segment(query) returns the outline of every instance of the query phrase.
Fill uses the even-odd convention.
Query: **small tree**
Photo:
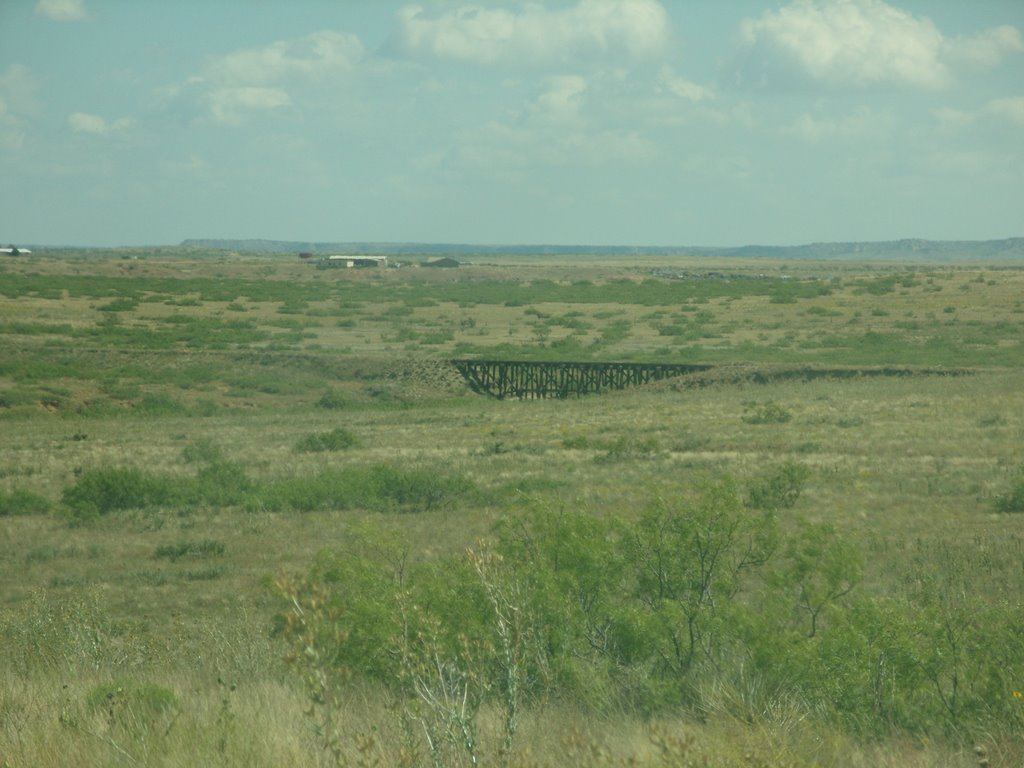
[[[341,613],[331,602],[327,593],[320,587],[308,581],[300,581],[283,575],[275,582],[278,593],[287,600],[288,607],[283,616],[281,635],[288,645],[286,660],[302,679],[309,703],[306,713],[310,719],[321,748],[330,755],[335,765],[343,765],[343,737],[338,716],[343,686],[350,676],[348,668],[338,663],[347,635],[343,628]]]
[[[858,552],[837,537],[831,525],[801,523],[798,533],[789,539],[785,547],[786,563],[783,569],[785,581],[795,590],[798,609],[808,617],[807,637],[814,637],[818,629],[818,620],[826,608],[851,592],[859,582],[862,574],[862,564]]]
[[[742,588],[744,573],[767,562],[776,548],[777,534],[774,518],[769,515],[755,515],[745,509],[733,484],[727,480],[706,487],[701,495],[691,503],[671,504],[662,501],[645,513],[635,528],[631,543],[631,565],[636,568],[636,598],[645,606],[662,641],[659,653],[664,667],[676,674],[689,672],[698,660],[714,661],[726,638],[727,627],[721,618],[734,606],[733,599]]]
[[[801,495],[804,485],[810,474],[810,470],[804,465],[791,461],[752,482],[748,490],[748,502],[752,508],[773,511],[792,508]]]

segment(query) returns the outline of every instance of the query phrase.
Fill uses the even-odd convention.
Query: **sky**
[[[0,243],[103,246],[174,245],[187,238],[259,238],[315,242],[396,242],[661,246],[725,246],[904,239],[979,240],[1024,236],[1024,2],[1018,0],[570,0],[563,2],[406,2],[338,0],[0,0]]]

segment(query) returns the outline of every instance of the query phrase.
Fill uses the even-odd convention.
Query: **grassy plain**
[[[994,765],[1024,764],[1024,508],[1024,375],[1024,269],[1011,265],[792,263],[654,258],[497,259],[456,269],[322,270],[290,258],[170,250],[39,253],[0,264],[0,765],[330,765],[507,764],[521,766],[645,765],[942,766]],[[348,557],[379,565],[397,551],[412,574],[458,562],[462,552],[498,547],[511,564],[515,541],[502,540],[498,523],[561,510],[612,526],[592,543],[639,541],[659,502],[689,510],[694,489],[730,476],[753,519],[752,492],[786,467],[800,468],[799,496],[770,510],[780,543],[770,563],[735,597],[752,615],[726,614],[723,599],[701,604],[704,637],[722,641],[699,665],[667,671],[642,639],[627,654],[621,626],[617,658],[573,651],[574,675],[523,692],[514,748],[502,752],[503,712],[497,686],[481,699],[474,747],[431,752],[420,734],[429,724],[418,689],[357,667],[346,683],[334,663],[285,663],[290,646],[278,620],[290,607],[274,583],[283,573],[299,579]],[[469,392],[444,359],[468,357],[721,363],[714,376],[565,401],[494,401]],[[843,547],[818,629],[808,638],[799,550],[785,547],[810,525],[826,526]],[[772,376],[795,367],[884,366],[928,368],[918,376],[800,380]],[[643,601],[641,576],[620,583],[640,595],[635,605],[604,594],[609,617],[649,629],[668,615]],[[433,574],[440,595],[407,598],[434,610],[461,588]],[[321,585],[342,595],[359,585],[327,578]],[[864,627],[897,613],[881,639]],[[628,548],[609,550],[607,565],[630,562]],[[300,650],[320,653],[324,638],[309,636]],[[310,671],[328,675],[327,688],[310,687]],[[629,676],[659,676],[656,693]],[[809,670],[831,670],[836,691]],[[831,583],[823,565],[812,586]]]

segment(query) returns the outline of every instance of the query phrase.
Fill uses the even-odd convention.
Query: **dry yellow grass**
[[[495,520],[516,506],[516,492],[599,514],[635,515],[655,498],[681,494],[702,476],[729,474],[744,482],[782,461],[797,461],[812,472],[791,516],[832,523],[862,549],[869,563],[865,591],[885,594],[909,555],[935,553],[942,542],[959,542],[986,556],[1006,592],[1023,591],[1024,515],[995,514],[992,501],[1007,488],[1023,459],[1024,397],[1020,368],[1005,365],[970,376],[722,383],[702,389],[666,386],[569,401],[502,402],[431,387],[403,399],[412,382],[383,375],[397,358],[448,356],[458,344],[535,344],[537,315],[503,304],[417,306],[392,320],[371,319],[404,304],[398,298],[360,306],[350,327],[309,310],[334,310],[338,301],[313,301],[297,315],[280,315],[281,302],[240,300],[240,313],[221,300],[194,307],[144,302],[120,320],[151,329],[173,314],[265,324],[294,317],[314,322],[307,337],[254,363],[252,350],[188,349],[126,351],[95,342],[7,332],[0,336],[4,358],[45,362],[67,354],[109,365],[114,382],[173,397],[190,408],[204,399],[217,405],[208,416],[187,413],[76,412],[76,406],[105,397],[112,384],[66,373],[29,381],[9,367],[0,371],[0,392],[57,388],[64,405],[52,412],[34,403],[17,404],[0,415],[0,492],[29,491],[50,500],[54,513],[0,518],[0,627],[36,629],[13,637],[47,643],[48,662],[33,666],[34,645],[4,648],[11,665],[0,670],[0,763],[12,766],[101,765],[324,765],[303,713],[308,701],[281,662],[283,648],[268,635],[277,603],[268,586],[277,572],[303,572],[319,550],[344,542],[352,525],[369,518],[408,537],[419,559],[455,552],[488,535]],[[599,720],[562,702],[527,711],[513,765],[538,766],[697,765],[971,766],[973,744],[905,737],[865,744],[786,705],[742,721],[726,706],[703,722],[669,716],[651,723],[631,715]],[[789,356],[798,358],[824,335],[851,332],[976,334],[967,347],[1015,350],[1011,336],[1021,325],[1022,272],[973,268],[913,268],[916,283],[880,297],[856,287],[876,277],[880,267],[803,265],[793,274],[842,279],[842,288],[827,296],[778,305],[761,296],[714,299],[686,310],[712,313],[704,354],[751,342],[765,348],[789,337]],[[213,445],[255,479],[282,478],[387,462],[456,472],[472,480],[488,501],[407,516],[357,510],[280,513],[213,507],[116,512],[74,528],[61,515],[61,493],[88,469],[120,465],[185,476],[197,471],[184,452],[197,444]],[[44,258],[5,264],[12,273],[180,278],[264,279],[304,285],[383,282],[397,289],[411,281],[643,279],[659,261],[542,264],[529,259],[438,275],[328,273],[271,258],[225,257],[211,260],[163,254],[137,260]],[[579,337],[588,345],[612,322],[628,320],[631,333],[602,351],[603,356],[653,355],[674,343],[656,328],[681,308],[549,302],[529,306],[550,317],[578,310],[591,326]],[[355,688],[344,714],[347,758],[353,765],[399,765],[402,739],[379,692]],[[94,328],[108,315],[96,308],[109,297],[0,298],[0,323],[28,322]],[[150,683],[174,692],[176,708],[154,715],[125,712],[127,725],[87,702],[92,691],[119,678]],[[360,444],[341,453],[296,453],[300,438],[337,427],[352,431]],[[427,346],[392,340],[402,322],[451,328],[451,340]],[[184,542],[220,542],[223,554],[174,560],[157,556],[159,547]],[[999,732],[986,745],[993,765],[1020,765],[1021,741]],[[68,604],[83,612],[66,618],[99,626],[95,646],[60,634]],[[212,368],[216,378],[184,388],[169,377],[175,367],[198,362]],[[751,424],[743,416],[770,402],[791,415],[785,423]],[[291,362],[301,355],[320,356],[346,370],[318,375]],[[332,411],[315,405],[327,389],[343,394],[352,406]],[[169,373],[140,383],[119,371],[128,364]],[[971,323],[1001,325],[999,346],[985,347],[984,328]],[[746,262],[728,268],[749,273],[767,266]],[[569,335],[568,327],[553,326],[547,342]],[[292,366],[299,385],[286,387]]]

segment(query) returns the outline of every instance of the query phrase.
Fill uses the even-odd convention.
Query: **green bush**
[[[196,505],[227,506],[241,504],[251,495],[254,485],[239,464],[225,460],[215,460],[200,468],[194,478],[145,472],[137,468],[102,468],[86,471],[79,476],[76,484],[65,489],[61,499],[74,520],[84,520],[116,511],[178,505]]]
[[[288,478],[270,482],[253,489],[247,504],[252,509],[307,511],[320,510],[363,509],[379,511],[418,512],[447,506],[473,493],[474,485],[462,476],[441,474],[434,469],[405,468],[388,465],[375,465],[368,467],[354,467],[343,470],[325,470],[313,476]]]
[[[611,439],[589,438],[583,435],[566,437],[562,441],[562,447],[571,450],[597,450],[605,453],[597,459],[601,461],[617,461],[637,457],[648,457],[660,452],[660,446],[656,438],[652,437],[640,438],[624,435]]]
[[[427,468],[407,468],[385,465],[326,470],[310,477],[295,477],[259,482],[250,479],[240,464],[219,458],[206,464],[192,477],[150,473],[134,468],[101,468],[82,473],[75,485],[64,489],[62,500],[73,520],[85,520],[114,511],[176,505],[243,506],[249,510],[302,511],[361,508],[378,511],[416,512],[444,507],[475,492],[473,484],[459,475],[445,474]]]
[[[791,420],[792,414],[785,408],[775,403],[770,402],[762,405],[751,405],[746,407],[742,419],[745,423],[756,425],[784,423]]]
[[[323,394],[316,403],[317,407],[329,410],[335,410],[342,409],[348,406],[348,401],[338,392],[331,390]]]
[[[144,508],[169,504],[178,497],[173,481],[167,477],[148,474],[137,468],[99,468],[82,473],[75,484],[63,491],[62,500],[74,518],[85,519],[119,510]]]
[[[136,412],[148,416],[162,416],[181,415],[187,412],[186,408],[182,403],[170,396],[164,393],[151,393],[143,396],[141,400],[135,408]]]
[[[219,461],[223,459],[223,453],[221,448],[211,440],[204,438],[193,442],[185,446],[182,452],[182,459],[188,463],[211,463]]]
[[[432,469],[405,469],[388,465],[381,465],[371,468],[364,476],[368,502],[382,502],[387,506],[418,510],[427,510],[444,505],[448,499],[467,493],[472,487],[468,480],[458,477],[442,476]]]
[[[629,539],[628,556],[635,571],[635,597],[655,651],[654,669],[661,675],[684,676],[709,664],[716,665],[736,638],[734,633],[744,606],[738,597],[746,590],[750,574],[764,566],[774,554],[779,534],[773,516],[750,514],[730,480],[710,484],[694,499],[675,502],[660,501],[643,514]]]
[[[20,489],[16,489],[8,493],[0,491],[0,517],[42,514],[49,512],[51,505],[49,500],[38,494]]]
[[[182,500],[194,504],[203,504],[213,506],[228,506],[242,504],[256,486],[248,477],[240,464],[225,460],[218,460],[210,463],[200,469],[194,480],[182,479],[178,481]]]
[[[306,435],[297,442],[295,448],[296,452],[324,452],[344,450],[358,445],[358,438],[348,430],[339,427],[328,432],[314,433]]]
[[[806,616],[806,637],[815,637],[821,621],[835,604],[853,590],[861,580],[863,567],[859,553],[839,537],[830,525],[800,522],[795,533],[787,537],[784,549],[784,564],[781,571],[785,588],[796,594],[796,611],[802,616]]]
[[[1005,513],[1020,513],[1024,512],[1024,466],[1018,470],[1016,479],[1012,483],[1009,490],[1004,494],[999,495],[995,501],[995,507],[997,511]]]
[[[660,451],[660,445],[655,437],[637,438],[629,436],[621,436],[602,447],[606,450],[605,456],[600,457],[600,461],[615,462],[636,457],[649,457]]]
[[[136,298],[125,298],[115,299],[107,304],[99,306],[98,310],[104,312],[130,312],[136,309],[139,303]]]
[[[562,447],[568,450],[586,450],[591,449],[594,445],[593,441],[585,436],[581,435],[563,438],[562,443]]]
[[[400,700],[413,701],[437,684],[452,685],[469,700],[467,728],[486,701],[504,714],[508,739],[521,706],[532,701],[566,700],[594,713],[627,710],[651,716],[684,708],[701,717],[717,710],[736,717],[759,717],[785,703],[798,714],[871,739],[899,732],[969,738],[992,731],[1019,729],[1021,713],[1017,692],[1024,669],[1024,638],[1019,631],[1020,598],[1006,584],[996,599],[980,580],[992,578],[990,560],[978,559],[977,548],[938,544],[914,554],[899,587],[886,596],[857,594],[864,566],[859,551],[827,525],[800,522],[778,526],[773,514],[753,512],[731,482],[724,480],[658,503],[630,519],[533,505],[498,522],[494,544],[480,544],[465,553],[412,564],[399,535],[357,528],[341,548],[323,553],[297,594],[322,613],[324,623],[292,639],[302,653],[312,646],[321,671],[342,669],[401,692]],[[428,697],[414,706],[420,715],[442,700]],[[800,475],[802,467],[785,467],[766,476]]]
[[[182,541],[173,544],[159,545],[154,552],[154,558],[167,558],[173,562],[183,557],[199,558],[212,557],[218,557],[224,554],[226,547],[224,543],[220,541],[208,539],[196,542]]]
[[[748,503],[752,508],[771,511],[793,507],[798,499],[811,472],[806,466],[795,462],[787,462],[780,467],[753,481],[748,489]]]

